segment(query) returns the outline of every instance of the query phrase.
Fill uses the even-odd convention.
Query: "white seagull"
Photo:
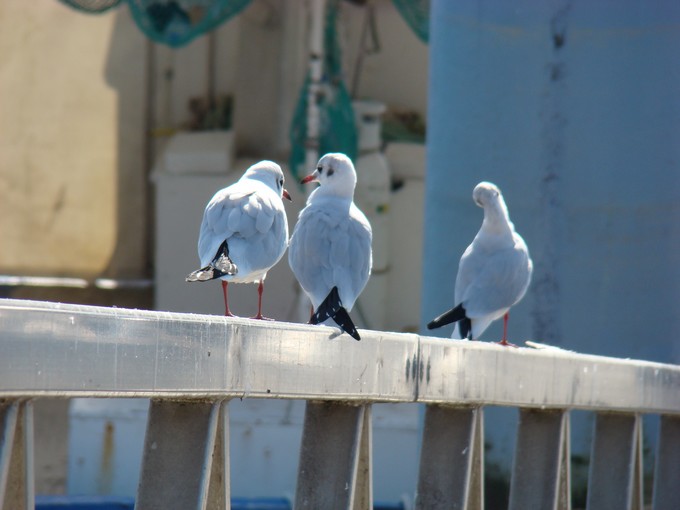
[[[186,281],[191,282],[221,279],[224,299],[226,316],[233,316],[228,305],[228,282],[245,283],[258,282],[258,312],[254,319],[268,319],[261,314],[264,280],[267,273],[282,257],[288,244],[288,226],[282,196],[290,200],[290,196],[284,188],[284,175],[279,165],[270,161],[262,161],[249,167],[237,182],[217,192],[206,206],[201,224],[198,247],[201,268],[188,275]]]
[[[289,254],[289,264],[304,291],[312,302],[313,314],[309,323],[318,324],[331,319],[343,330],[359,341],[360,337],[348,313],[367,283],[372,265],[372,233],[370,224],[366,217],[352,201],[357,180],[356,172],[351,160],[342,153],[331,153],[322,157],[313,173],[302,179],[301,183],[318,182],[319,186],[310,194],[305,207],[300,214],[290,241]]]
[[[458,321],[451,338],[477,339],[494,320],[504,317],[504,327],[502,345],[512,345],[507,342],[507,324],[510,308],[521,300],[525,294],[530,283],[533,267],[527,246],[522,238],[515,230],[500,190],[496,185],[488,182],[481,182],[473,189],[473,199],[476,204],[484,209],[484,218],[481,228],[472,242],[467,248],[461,258],[455,286],[455,307],[436,318],[427,325],[428,329],[434,329]]]

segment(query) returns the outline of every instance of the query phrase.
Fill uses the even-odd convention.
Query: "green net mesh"
[[[252,0],[127,0],[133,16],[139,28],[152,40],[173,47],[179,47],[185,45],[195,38],[211,30],[235,15],[249,4]]]
[[[63,3],[77,10],[93,14],[102,13],[119,5],[124,0],[59,0]]]
[[[340,0],[330,0],[328,4],[324,35],[324,52],[322,85],[323,93],[316,99],[320,114],[320,130],[318,144],[318,151],[320,155],[330,152],[343,152],[353,159],[357,156],[357,136],[352,105],[352,100],[343,80],[340,45],[337,30],[337,22]],[[309,78],[308,76],[303,85],[293,117],[290,133],[291,148],[290,169],[294,177],[299,178],[312,170],[304,168],[306,154]]]
[[[137,25],[144,34],[155,42],[167,45],[174,48],[184,46],[195,38],[210,31],[237,14],[247,6],[252,0],[125,0],[128,4]],[[90,13],[102,13],[121,4],[124,0],[60,0],[61,2],[78,10]]]
[[[426,43],[429,41],[429,24],[430,0],[393,0],[393,2],[407,23],[420,39]]]
[[[249,4],[252,0],[126,0],[140,29],[152,40],[173,47],[183,46],[196,37],[214,28],[238,13]],[[427,44],[429,38],[429,22],[430,0],[392,0],[407,23],[421,40]],[[119,5],[124,0],[60,0],[61,2],[78,10],[90,13],[102,13]],[[338,4],[333,0],[329,4]]]

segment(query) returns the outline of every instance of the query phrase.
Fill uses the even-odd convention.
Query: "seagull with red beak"
[[[305,207],[300,214],[290,241],[289,254],[289,264],[304,291],[311,301],[313,309],[310,324],[336,324],[356,340],[360,340],[360,336],[349,314],[357,299],[367,283],[372,268],[372,233],[370,224],[366,217],[353,202],[354,190],[358,179],[351,159],[340,153],[331,153],[322,157],[313,173],[302,179],[302,183],[318,182],[319,186],[310,194]]]
[[[201,282],[219,279],[222,285],[226,316],[233,316],[228,306],[228,283],[258,283],[258,312],[254,319],[268,319],[262,315],[262,294],[267,273],[282,257],[288,244],[288,226],[282,196],[290,200],[290,196],[284,187],[284,175],[279,165],[270,161],[262,161],[248,168],[237,182],[217,192],[206,206],[201,224],[198,247],[201,268],[187,275],[186,282]]]

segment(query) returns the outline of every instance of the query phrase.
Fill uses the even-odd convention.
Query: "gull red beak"
[[[314,181],[316,181],[316,175],[313,173],[303,178],[300,182],[301,184],[305,184]]]
[[[288,191],[284,188],[282,194],[283,197],[292,202],[292,199]]]

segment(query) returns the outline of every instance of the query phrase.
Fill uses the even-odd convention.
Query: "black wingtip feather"
[[[460,333],[461,338],[470,340],[472,339],[471,322],[469,318],[466,317],[458,322]]]
[[[356,328],[347,311],[344,307],[340,307],[333,317],[333,319],[340,328],[351,336],[357,341],[362,340]]]
[[[437,317],[427,324],[427,328],[431,330],[432,329],[438,328],[463,319],[467,319],[466,312],[461,303],[452,309],[444,313]]]
[[[238,268],[229,256],[229,250],[227,240],[225,240],[220,246],[210,264],[191,273],[184,280],[188,282],[203,281],[208,281],[226,276],[232,276],[238,273]]]
[[[342,305],[336,285],[331,290],[328,295],[319,306],[313,315],[310,320],[310,324],[317,324],[322,323],[331,317],[337,325],[356,340],[360,340],[361,338],[356,328],[347,311]]]

